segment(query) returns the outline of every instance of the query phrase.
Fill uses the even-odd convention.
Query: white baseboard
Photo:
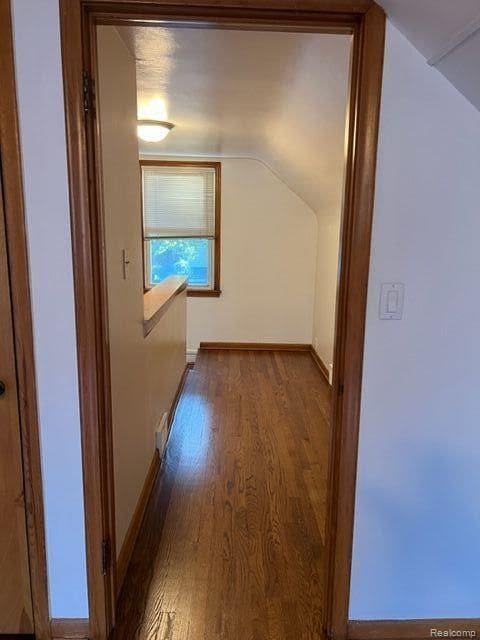
[[[197,349],[187,349],[186,354],[186,360],[187,364],[190,364],[195,363],[197,355]]]

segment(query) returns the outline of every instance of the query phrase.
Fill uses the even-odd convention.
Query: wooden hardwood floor
[[[324,542],[330,403],[328,386],[308,353],[235,351],[200,352],[194,369],[190,371],[179,403],[163,467],[157,479],[119,602],[114,640],[306,640],[322,638],[321,623],[323,598]]]

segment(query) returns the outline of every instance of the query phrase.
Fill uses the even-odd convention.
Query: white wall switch
[[[391,320],[400,320],[403,314],[404,294],[405,285],[402,283],[382,283],[381,289],[379,315],[380,319]]]

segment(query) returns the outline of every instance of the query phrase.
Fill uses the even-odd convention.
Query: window
[[[143,224],[145,283],[147,288],[154,286],[170,275],[185,275],[188,279],[188,295],[219,296],[220,290],[220,163],[207,162],[142,161]]]

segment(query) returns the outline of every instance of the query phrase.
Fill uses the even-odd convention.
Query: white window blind
[[[142,167],[143,183],[143,199],[144,235],[146,239],[173,237],[202,237],[213,238],[215,234],[215,169],[211,167],[183,166],[144,166]]]

